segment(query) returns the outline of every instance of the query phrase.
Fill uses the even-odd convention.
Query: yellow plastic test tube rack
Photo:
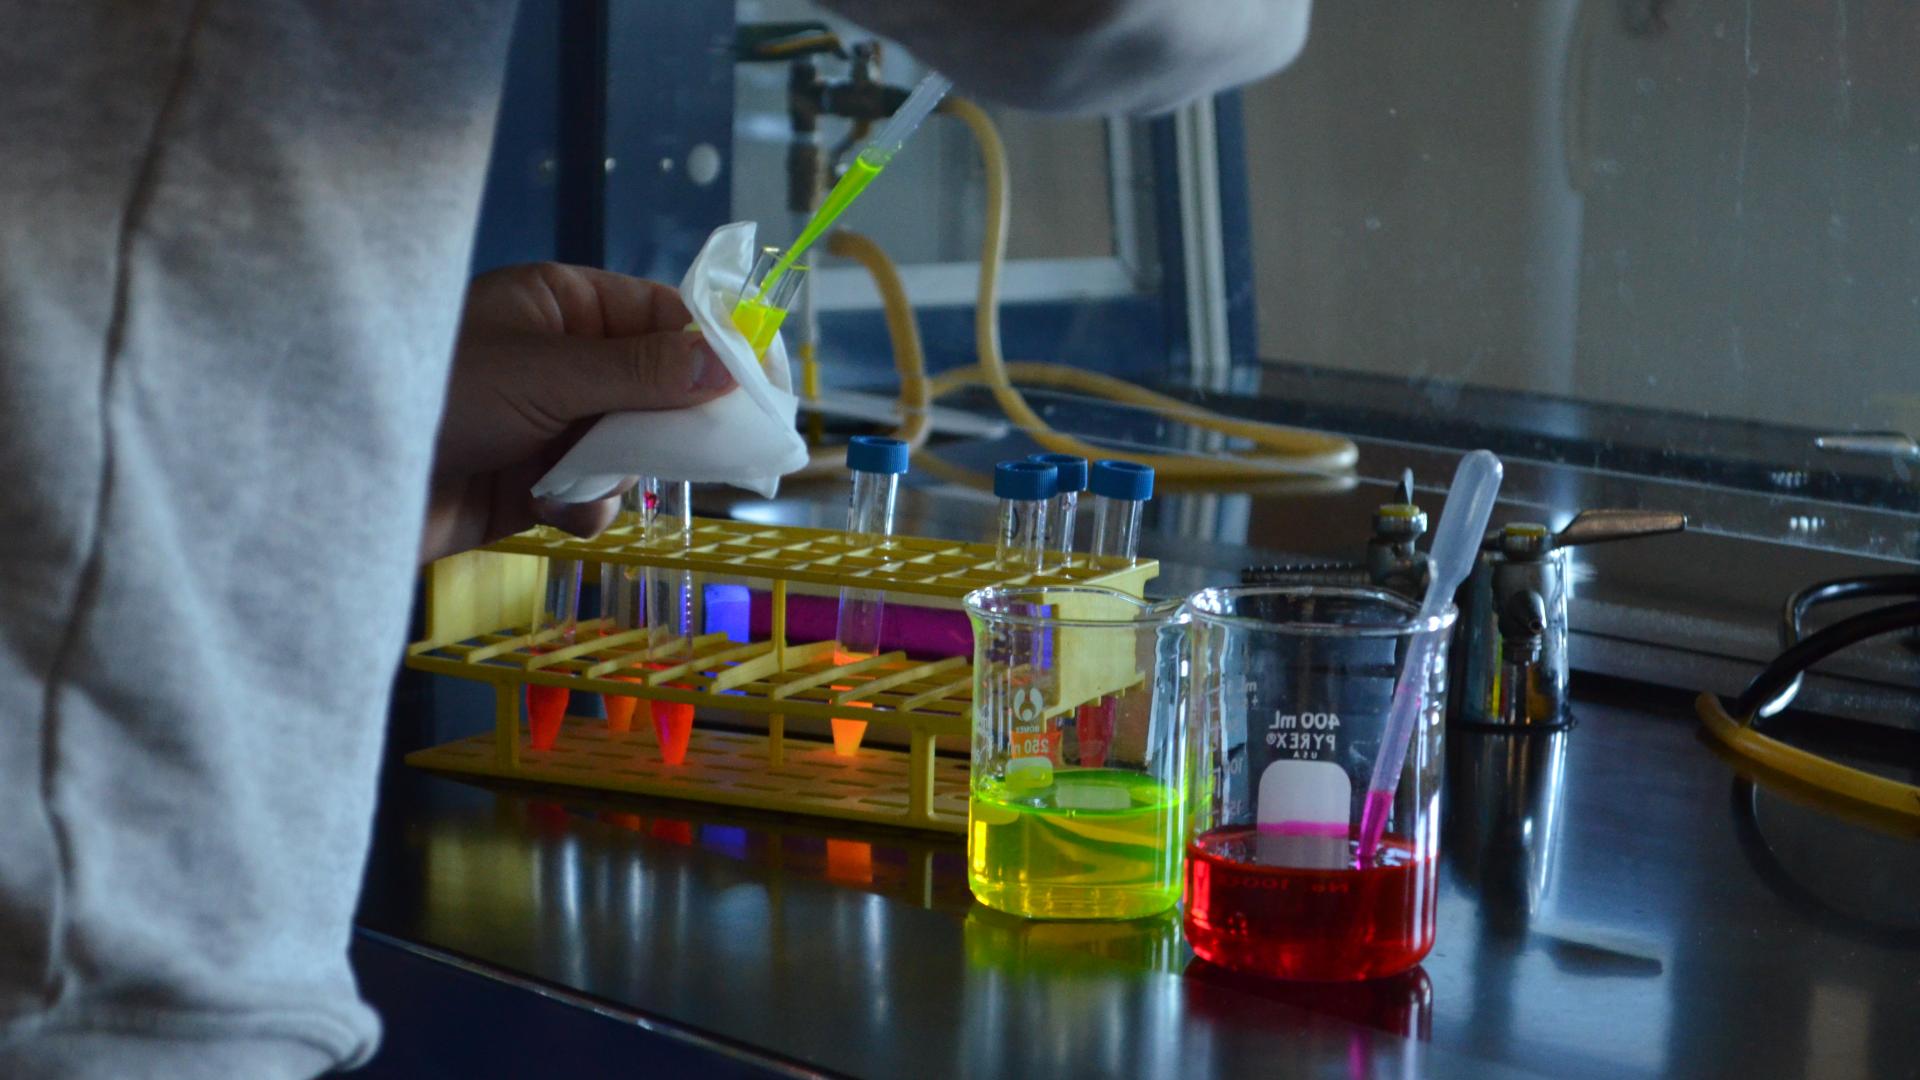
[[[494,731],[409,754],[408,763],[437,771],[561,784],[959,833],[965,830],[968,763],[964,757],[935,755],[936,738],[967,740],[971,735],[972,656],[920,661],[897,651],[835,665],[836,642],[787,644],[786,609],[789,591],[829,596],[845,585],[881,590],[905,604],[956,609],[965,593],[987,585],[1096,585],[1138,596],[1159,570],[1152,560],[1081,565],[1020,577],[997,567],[993,547],[895,535],[884,549],[864,546],[835,531],[696,518],[690,545],[668,552],[643,546],[631,521],[587,541],[542,528],[434,564],[428,573],[427,638],[408,647],[406,664],[418,670],[487,682],[495,691]],[[608,634],[600,620],[582,621],[571,646],[541,649],[556,632],[528,633],[525,622],[550,557],[693,571],[697,583],[723,581],[766,587],[771,597],[768,639],[741,643],[713,633],[685,640],[655,641],[644,628]],[[523,686],[530,684],[691,704],[727,715],[736,731],[698,724],[683,764],[665,765],[648,724],[617,734],[596,719],[568,717],[552,749],[536,751],[527,743],[519,716]],[[852,707],[870,724],[905,729],[906,752],[868,745],[851,757],[835,755],[829,744],[785,735],[787,717],[844,718]],[[1086,684],[1061,693],[1085,701],[1111,691],[1100,665],[1085,665]]]

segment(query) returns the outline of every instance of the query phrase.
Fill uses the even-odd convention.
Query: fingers
[[[533,499],[532,504],[534,516],[540,522],[560,529],[578,537],[589,538],[598,534],[612,524],[617,517],[620,499],[614,496],[592,502],[580,503],[563,503],[548,499]]]
[[[568,334],[614,338],[634,337],[658,331],[681,329],[693,319],[677,291],[668,285],[591,267],[562,266],[553,268],[548,287],[554,290]]]
[[[528,389],[538,410],[562,424],[615,411],[674,409],[706,402],[734,388],[734,380],[722,361],[700,334],[675,330],[636,337],[599,340],[564,338],[546,342],[543,349],[554,354],[549,362],[527,367]]]
[[[676,290],[667,285],[604,270],[549,262],[518,265],[491,271],[476,278],[470,287],[463,325],[468,330],[484,328],[531,330],[558,335],[594,338],[629,337],[686,326],[691,317]]]

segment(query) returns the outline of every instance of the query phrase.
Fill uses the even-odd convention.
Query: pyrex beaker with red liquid
[[[1421,622],[1416,604],[1385,590],[1324,587],[1243,587],[1206,590],[1188,600],[1193,622],[1192,758],[1198,771],[1186,872],[1185,932],[1196,955],[1220,967],[1278,978],[1340,982],[1391,975],[1413,968],[1433,947],[1447,637],[1455,611]],[[1358,841],[1367,790],[1399,668],[1409,655],[1426,657],[1417,722],[1379,847],[1363,859]],[[1434,638],[1424,650],[1412,646],[1428,634]]]

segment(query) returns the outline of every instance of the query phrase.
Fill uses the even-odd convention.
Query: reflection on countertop
[[[1920,1063],[1920,994],[1920,843],[1853,825],[1751,785],[1698,741],[1684,702],[1588,685],[1574,729],[1518,735],[1452,730],[1437,946],[1419,970],[1397,981],[1344,987],[1263,984],[1193,964],[1171,917],[1134,923],[1024,923],[971,904],[959,840],[692,805],[514,786],[480,787],[397,768],[388,777],[361,919],[369,929],[716,1037],[779,1061],[854,1075],[1174,1075],[1311,1072],[1399,1075],[1499,1075],[1506,1069],[1566,1076],[1910,1074]]]

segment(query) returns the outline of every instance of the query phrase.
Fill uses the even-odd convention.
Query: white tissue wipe
[[[762,366],[730,318],[733,300],[752,265],[755,226],[749,221],[722,226],[711,235],[682,281],[680,293],[705,337],[736,380],[737,389],[704,404],[681,409],[610,414],[602,418],[531,490],[535,496],[566,502],[585,502],[607,497],[628,477],[647,475],[668,480],[730,484],[770,498],[777,492],[780,477],[807,464],[808,450],[793,426],[799,402],[792,392],[787,352],[777,335]]]

